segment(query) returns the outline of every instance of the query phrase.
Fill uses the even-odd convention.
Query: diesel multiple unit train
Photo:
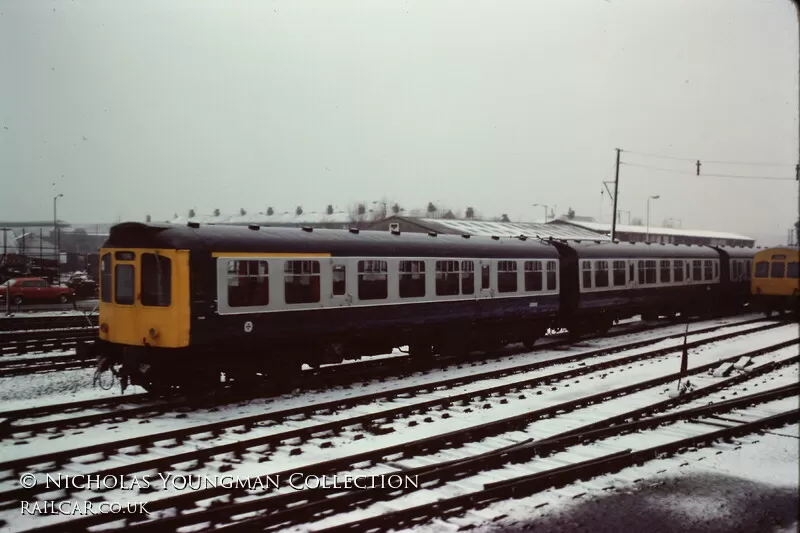
[[[219,382],[220,373],[243,380],[259,374],[280,378],[298,372],[302,364],[317,365],[384,353],[406,345],[412,357],[492,349],[516,341],[529,346],[549,329],[565,328],[575,335],[608,330],[618,320],[638,315],[648,318],[734,309],[747,304],[749,291],[752,249],[552,240],[368,231],[281,228],[124,223],[113,227],[100,255],[99,340],[94,344],[102,368],[120,367],[123,383],[139,384],[148,389],[174,385],[195,386]]]

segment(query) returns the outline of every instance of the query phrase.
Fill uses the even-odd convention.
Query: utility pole
[[[616,214],[617,212],[618,199],[619,189],[618,190],[619,182],[619,173],[620,157],[621,149],[617,148],[616,151],[616,166],[614,191],[613,204],[613,213]],[[616,238],[616,215],[612,219],[611,239],[612,243]]]

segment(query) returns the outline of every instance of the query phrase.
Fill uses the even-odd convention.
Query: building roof
[[[351,216],[348,212],[339,211],[329,215],[325,212],[303,212],[300,216],[292,211],[267,215],[259,213],[255,214],[237,215],[222,215],[218,216],[208,215],[200,215],[190,218],[179,216],[169,222],[173,224],[185,224],[190,221],[205,224],[220,224],[241,225],[256,224],[267,225],[290,224],[298,225],[313,224],[351,224]]]
[[[539,223],[526,223],[520,222],[512,223],[472,220],[458,220],[417,218],[405,218],[409,222],[414,223],[437,233],[452,234],[467,234],[477,236],[487,236],[516,237],[522,235],[530,237],[539,237],[543,238],[552,237],[558,239],[583,239],[609,241],[610,239],[593,231],[583,229],[573,226],[569,227]],[[405,217],[390,217],[394,218],[403,218]]]
[[[654,235],[663,235],[682,236],[715,239],[745,240],[752,241],[756,240],[751,237],[731,233],[702,230],[695,230],[676,228],[666,228],[650,226],[649,230],[644,226],[625,225],[616,224],[616,232],[637,233],[644,234],[648,232]],[[585,228],[597,232],[605,232],[610,233],[612,224],[595,222],[588,222],[572,220],[557,220],[549,224],[563,224]]]

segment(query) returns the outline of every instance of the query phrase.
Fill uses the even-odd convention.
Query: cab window
[[[785,263],[781,262],[774,262],[771,267],[770,278],[783,278],[785,269]]]
[[[786,277],[789,278],[797,279],[799,274],[798,267],[799,263],[796,261],[792,262],[789,262],[787,266],[787,272]]]
[[[756,263],[755,270],[755,278],[767,278],[769,273],[769,263],[765,261],[760,261]]]
[[[156,254],[148,253],[141,254],[141,303],[145,306],[159,306],[166,307],[171,304],[171,259]]]
[[[115,268],[114,279],[115,277],[115,303],[125,305],[133,305],[134,301],[134,291],[135,269],[133,265],[127,264],[118,264]]]
[[[110,303],[112,300],[112,281],[111,258],[111,254],[107,253],[102,256],[100,265],[101,275],[101,284],[100,288],[101,296],[101,300],[106,303]]]

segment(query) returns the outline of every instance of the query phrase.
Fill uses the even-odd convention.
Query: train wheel
[[[418,361],[424,361],[432,358],[433,354],[432,345],[428,344],[424,342],[418,342],[409,344],[409,355],[413,360]]]

